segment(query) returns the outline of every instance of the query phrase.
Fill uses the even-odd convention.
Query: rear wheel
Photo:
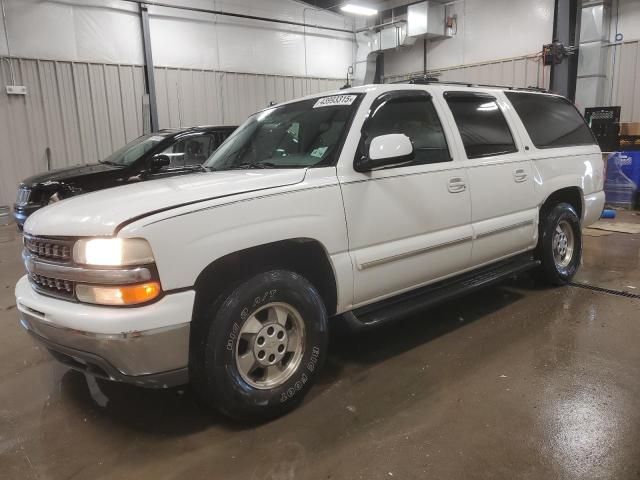
[[[319,293],[304,277],[290,271],[274,270],[257,275],[244,282],[225,298],[213,303],[200,321],[208,322],[205,349],[192,360],[199,363],[193,370],[192,382],[204,400],[227,415],[240,420],[264,420],[284,414],[299,404],[312,385],[324,361],[328,338],[328,326],[326,310]]]
[[[560,203],[545,213],[541,221],[538,248],[538,257],[542,262],[540,273],[543,281],[553,285],[563,285],[569,282],[578,270],[580,264],[582,251],[582,241],[580,220],[572,205],[565,203]]]

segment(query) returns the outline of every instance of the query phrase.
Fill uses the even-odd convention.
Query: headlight
[[[82,239],[77,241],[73,250],[73,254],[74,262],[79,264],[101,266],[117,266],[142,265],[155,262],[151,248],[147,241],[142,239],[100,238],[93,239]]]

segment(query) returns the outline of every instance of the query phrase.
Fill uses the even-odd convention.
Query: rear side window
[[[538,148],[548,148],[596,144],[594,138],[583,118],[573,104],[563,97],[517,92],[504,92],[520,117],[534,145]]]
[[[454,118],[462,139],[467,157],[474,158],[512,153],[517,151],[512,135],[506,120],[494,97],[488,95],[463,92],[446,92],[445,97]]]

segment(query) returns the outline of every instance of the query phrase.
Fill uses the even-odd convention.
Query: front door
[[[341,162],[338,167],[338,175],[342,190],[348,231],[350,253],[354,270],[354,306],[363,305],[431,282],[456,273],[469,267],[472,241],[470,193],[465,167],[452,157],[448,146],[452,140],[444,131],[435,105],[427,92],[419,90],[385,92],[374,100],[369,109],[369,115],[362,128],[360,144],[355,155],[361,155],[375,136],[400,132],[411,139],[415,154],[414,161],[397,166],[361,173],[354,171],[352,161]]]

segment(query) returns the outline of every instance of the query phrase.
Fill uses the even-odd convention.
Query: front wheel
[[[201,365],[191,371],[199,373],[191,378],[195,387],[205,401],[227,415],[240,420],[264,420],[282,415],[297,406],[311,387],[324,361],[328,340],[328,324],[325,306],[317,290],[303,277],[290,271],[274,270],[257,275],[244,282],[220,303],[211,305],[202,321],[208,322],[209,327],[202,355],[193,359]]]
[[[538,248],[538,256],[542,263],[540,271],[542,280],[553,285],[565,285],[571,280],[578,270],[581,261],[582,247],[582,241],[580,220],[572,205],[565,203],[560,203],[552,208],[541,220],[540,233]]]

